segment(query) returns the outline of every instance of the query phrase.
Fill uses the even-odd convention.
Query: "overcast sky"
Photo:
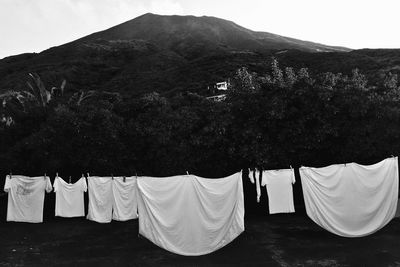
[[[145,13],[209,16],[214,16],[234,21],[238,24],[252,30],[264,31],[290,37],[332,45],[345,46],[351,48],[400,48],[400,36],[399,32],[400,20],[399,16],[400,8],[400,0],[243,0],[239,1],[233,0],[0,0],[0,58],[8,56],[28,52],[39,52],[50,47],[63,44],[94,32],[102,30],[134,18]]]

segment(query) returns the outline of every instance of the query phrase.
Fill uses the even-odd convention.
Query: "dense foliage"
[[[273,61],[270,72],[266,74],[251,73],[245,68],[239,69],[233,78],[225,101],[215,102],[197,94],[187,93],[168,98],[155,93],[147,94],[141,97],[122,99],[118,94],[94,92],[78,93],[74,95],[47,93],[46,105],[38,95],[13,92],[3,97],[2,113],[3,121],[0,125],[0,169],[3,175],[9,172],[33,175],[61,173],[65,176],[89,172],[101,175],[129,175],[140,174],[164,176],[188,172],[210,177],[218,177],[249,166],[258,166],[265,169],[304,165],[321,166],[334,163],[355,162],[367,164],[375,162],[392,155],[397,155],[400,150],[400,91],[396,75],[385,74],[375,86],[369,85],[365,77],[355,69],[350,76],[330,73],[311,74],[305,69],[295,70],[291,68],[280,69],[277,62]]]

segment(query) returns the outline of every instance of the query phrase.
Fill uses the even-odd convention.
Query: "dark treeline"
[[[41,175],[45,173],[52,176],[57,172],[64,177],[71,175],[76,179],[83,173],[89,172],[94,175],[139,175],[164,176],[191,173],[207,177],[219,177],[230,174],[243,168],[256,166],[266,169],[297,167],[302,165],[321,166],[337,163],[354,162],[370,164],[396,154],[400,151],[400,90],[396,76],[388,73],[377,84],[369,85],[366,78],[356,70],[350,75],[327,73],[312,75],[305,69],[280,68],[274,60],[270,73],[251,73],[246,68],[239,69],[232,81],[225,101],[215,102],[197,94],[187,93],[168,98],[155,93],[136,98],[123,99],[119,94],[93,91],[76,93],[72,96],[64,93],[65,82],[58,88],[54,87],[49,91],[45,89],[38,76],[31,75],[30,92],[10,92],[2,95],[0,134],[0,170],[4,176],[11,170],[14,174]]]

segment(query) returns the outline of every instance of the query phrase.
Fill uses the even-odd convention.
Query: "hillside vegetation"
[[[306,69],[279,68],[277,61],[272,61],[269,72],[255,74],[244,68],[237,69],[225,102],[214,102],[194,93],[182,93],[168,98],[157,93],[150,93],[140,97],[122,97],[118,94],[94,91],[78,93],[72,96],[61,92],[62,85],[51,92],[41,90],[40,77],[32,75],[32,86],[36,94],[9,95],[2,109],[3,114],[12,118],[12,122],[0,124],[0,164],[2,171],[11,170],[15,173],[34,174],[59,172],[79,175],[83,172],[107,175],[111,173],[132,175],[136,173],[161,176],[181,174],[187,171],[208,177],[217,177],[250,166],[258,166],[266,169],[305,165],[316,166],[356,161],[367,165],[392,155],[397,155],[400,150],[400,91],[396,75],[386,74],[374,85],[369,84],[366,77],[355,69],[350,75],[328,73],[312,74]]]
[[[38,54],[24,54],[0,60],[0,171],[35,175],[55,172],[79,175],[84,171],[99,174],[126,174],[169,175],[189,172],[207,176],[219,176],[230,173],[244,167],[281,168],[304,165],[316,166],[354,161],[361,163],[371,163],[392,155],[398,155],[400,147],[399,98],[400,50],[353,50],[297,40],[269,33],[255,32],[244,28],[232,22],[211,17],[165,16],[147,14],[109,29],[87,36],[73,42],[49,49]],[[208,86],[228,79],[232,81],[226,100],[221,102],[210,101],[205,96],[209,95]]]

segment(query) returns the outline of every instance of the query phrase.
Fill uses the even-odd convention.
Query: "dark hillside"
[[[101,32],[96,33],[80,39],[74,42],[90,42],[101,39],[104,40],[126,40],[139,39],[149,41],[168,49],[172,50],[181,55],[188,58],[202,57],[204,53],[239,50],[240,51],[266,51],[280,49],[297,49],[303,51],[313,52],[334,51],[349,51],[349,49],[329,46],[308,42],[264,32],[255,32],[240,26],[233,22],[213,17],[177,16],[162,16],[149,13]]]
[[[38,54],[34,53],[10,57],[0,60],[0,92],[26,89],[26,78],[28,73],[37,72],[48,86],[58,85],[65,78],[68,83],[68,91],[73,92],[77,90],[100,90],[115,91],[130,95],[136,95],[148,92],[178,92],[187,90],[202,93],[208,85],[231,77],[236,69],[242,66],[259,66],[274,53],[278,51],[296,49],[293,56],[297,58],[296,53],[302,53],[300,58],[317,57],[324,51],[349,51],[349,49],[333,47],[294,39],[269,33],[252,31],[229,21],[212,17],[176,16],[163,16],[151,14],[147,14],[106,30],[84,37],[73,42],[46,50]],[[266,63],[264,68],[270,64]]]
[[[378,77],[385,73],[390,72],[400,74],[400,49],[362,49],[344,53],[337,52],[327,53],[308,53],[300,51],[288,51],[284,53],[274,54],[281,64],[298,68],[304,67],[308,68],[314,72],[318,72],[349,73],[354,69],[357,68],[363,73],[367,75],[372,83],[376,82]]]
[[[271,58],[276,56],[282,67],[291,66],[296,68],[307,67],[313,73],[328,72],[349,74],[356,67],[369,77],[369,83],[375,83],[384,72],[400,73],[400,50],[392,49],[369,49],[349,51],[345,48],[337,48],[298,40],[269,33],[252,31],[229,21],[212,17],[176,16],[163,16],[151,14],[147,14],[103,31],[95,33],[64,45],[46,50],[38,54],[23,54],[0,60],[0,92],[11,90],[26,90],[27,73],[37,72],[48,86],[59,85],[63,79],[67,80],[67,88],[69,93],[81,90],[102,90],[118,92],[128,96],[134,96],[150,92],[157,92],[170,95],[185,91],[207,94],[207,86],[232,77],[237,69],[244,66],[260,74],[269,70]]]

